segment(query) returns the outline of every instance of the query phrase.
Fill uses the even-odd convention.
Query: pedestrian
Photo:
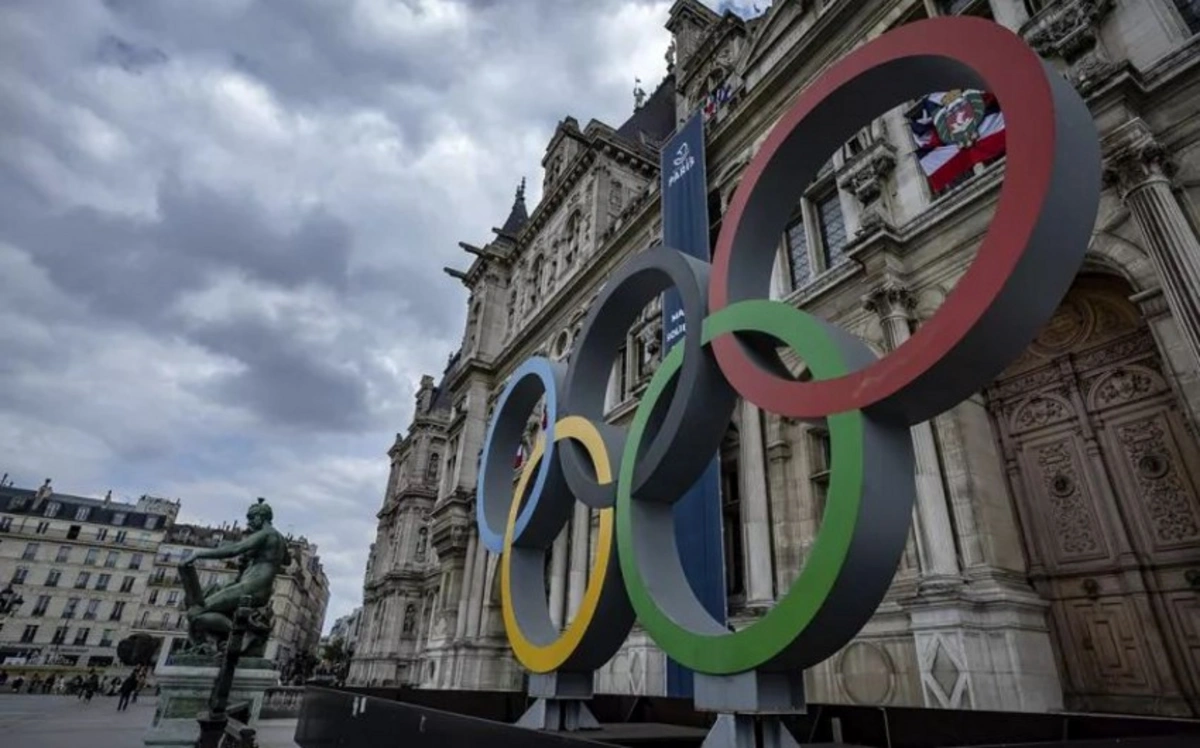
[[[24,681],[23,677],[19,674],[12,680],[12,691],[15,693],[19,693]]]
[[[84,694],[83,696],[85,703],[89,703],[95,694],[101,687],[99,676],[93,671],[84,685]]]
[[[131,672],[121,684],[119,691],[119,699],[117,709],[119,711],[126,711],[131,697],[137,688],[137,679],[136,672]]]
[[[57,680],[56,675],[52,674],[46,679],[43,685],[43,694],[52,694]]]

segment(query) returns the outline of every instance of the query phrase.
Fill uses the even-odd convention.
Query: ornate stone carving
[[[893,280],[887,280],[862,297],[861,301],[866,310],[883,318],[894,316],[901,316],[908,319],[915,306],[915,299],[905,285]]]
[[[1123,198],[1133,191],[1149,182],[1157,180],[1170,180],[1178,169],[1162,145],[1156,140],[1147,124],[1140,119],[1133,119],[1113,130],[1103,141],[1103,149],[1107,156],[1104,175],[1106,185],[1118,188]]]
[[[1054,538],[1062,552],[1066,556],[1089,554],[1100,549],[1096,524],[1088,505],[1087,498],[1082,492],[1073,454],[1068,441],[1065,440],[1039,448],[1036,452],[1036,458],[1051,511],[1052,524],[1049,536]]]
[[[1117,429],[1118,437],[1129,458],[1138,487],[1141,500],[1155,537],[1161,543],[1174,544],[1193,539],[1200,534],[1200,520],[1197,516],[1195,505],[1175,463],[1168,436],[1163,424],[1156,416],[1142,421],[1122,426]]]
[[[841,188],[852,192],[863,205],[868,205],[880,197],[887,178],[894,169],[896,162],[895,149],[887,140],[879,139],[847,161],[839,171],[838,183]]]
[[[1067,402],[1057,397],[1045,395],[1036,395],[1017,408],[1011,422],[1013,431],[1025,431],[1064,421],[1075,415]]]
[[[1155,377],[1148,371],[1131,368],[1120,368],[1101,377],[1093,386],[1088,398],[1092,408],[1104,408],[1131,402],[1152,394],[1160,389]]]
[[[1025,33],[1026,40],[1043,56],[1063,58],[1069,65],[1067,77],[1076,88],[1085,93],[1094,88],[1122,67],[1107,59],[1098,43],[1098,29],[1115,4],[1112,0],[1061,0],[1035,17],[1031,26]]]
[[[1113,0],[1061,0],[1034,19],[1034,25],[1025,33],[1026,41],[1043,57],[1060,57],[1069,62],[1073,62],[1094,48],[1096,44],[1098,27],[1113,8]]]

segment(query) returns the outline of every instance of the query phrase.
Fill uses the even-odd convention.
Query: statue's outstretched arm
[[[260,533],[256,533],[233,543],[220,545],[216,548],[199,550],[190,557],[186,563],[201,559],[220,559],[229,558],[241,555],[256,548],[264,536]]]

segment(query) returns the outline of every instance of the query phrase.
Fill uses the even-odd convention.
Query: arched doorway
[[[1067,710],[1176,715],[1200,714],[1200,501],[1200,449],[1166,376],[1153,336],[1129,298],[1133,290],[1122,280],[1106,275],[1083,275],[1030,349],[985,392],[1021,524],[1031,583],[1048,602]]]

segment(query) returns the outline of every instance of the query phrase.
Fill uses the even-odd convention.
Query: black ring
[[[604,404],[613,362],[629,330],[645,307],[671,287],[679,294],[686,320],[698,326],[707,316],[708,263],[669,247],[655,246],[640,253],[619,268],[602,289],[582,325],[565,378],[563,408],[567,414],[581,416],[597,424],[604,423]],[[667,406],[652,413],[647,443],[634,470],[633,491],[637,496],[673,501],[690,488],[700,477],[719,448],[730,423],[737,395],[726,381],[708,347],[702,345],[699,328],[683,335],[683,362]],[[565,442],[559,448],[559,459],[566,482],[578,500],[593,508],[604,508],[615,504],[615,482],[600,487],[577,445]],[[612,427],[600,429],[612,455],[621,455],[625,430]]]

